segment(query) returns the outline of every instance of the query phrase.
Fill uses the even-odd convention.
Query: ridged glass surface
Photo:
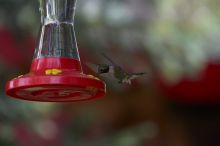
[[[35,54],[35,58],[46,57],[66,57],[70,58],[79,59],[77,45],[75,37],[74,28],[74,13],[76,0],[40,0],[40,5],[41,19],[42,23],[39,41],[38,47],[36,49]]]

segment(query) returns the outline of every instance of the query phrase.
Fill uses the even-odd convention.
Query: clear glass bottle
[[[41,20],[42,23],[40,35],[39,42],[34,55],[34,58],[49,57],[64,57],[78,59],[79,61],[79,58],[76,39],[74,31],[74,15],[76,0],[40,0],[40,4]]]

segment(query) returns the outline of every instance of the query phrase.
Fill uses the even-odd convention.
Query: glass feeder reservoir
[[[40,0],[40,5],[41,19],[42,23],[38,46],[35,51],[34,58],[31,66],[30,73],[23,76],[20,76],[10,81],[6,85],[6,94],[13,97],[21,99],[36,101],[55,102],[66,102],[87,100],[101,97],[105,95],[106,89],[104,82],[95,77],[91,75],[85,75],[82,70],[74,31],[74,15],[76,0]]]

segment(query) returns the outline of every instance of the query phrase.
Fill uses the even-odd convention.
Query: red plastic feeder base
[[[16,78],[10,81],[6,85],[6,94],[13,97],[26,100],[48,102],[72,102],[88,100],[92,99],[99,98],[105,95],[106,89],[104,82],[95,77],[91,75],[87,75],[83,74],[81,70],[81,66],[79,61],[74,59],[60,58],[43,58],[39,59],[35,59],[32,64],[31,71],[29,74]]]

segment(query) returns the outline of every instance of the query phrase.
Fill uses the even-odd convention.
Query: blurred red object
[[[220,64],[216,63],[208,63],[205,69],[202,71],[201,75],[202,76],[197,79],[190,79],[184,78],[180,81],[177,83],[173,85],[169,85],[163,80],[159,77],[157,81],[160,90],[169,98],[174,101],[186,103],[195,104],[220,104]]]
[[[18,43],[18,38],[14,37],[14,35],[7,29],[3,27],[0,27],[0,58],[3,63],[12,67],[23,67],[29,60],[32,56],[35,44],[34,37],[30,35],[29,35],[23,39],[19,38],[20,41]]]
[[[25,146],[31,146],[29,145],[36,146],[53,146],[59,144],[61,144],[61,138],[62,140],[60,133],[57,133],[57,135],[54,135],[50,137],[50,135],[48,135],[48,138],[43,137],[37,133],[35,129],[32,128],[32,129],[25,124],[18,124],[13,127],[13,133],[15,137],[19,142],[20,143]]]

